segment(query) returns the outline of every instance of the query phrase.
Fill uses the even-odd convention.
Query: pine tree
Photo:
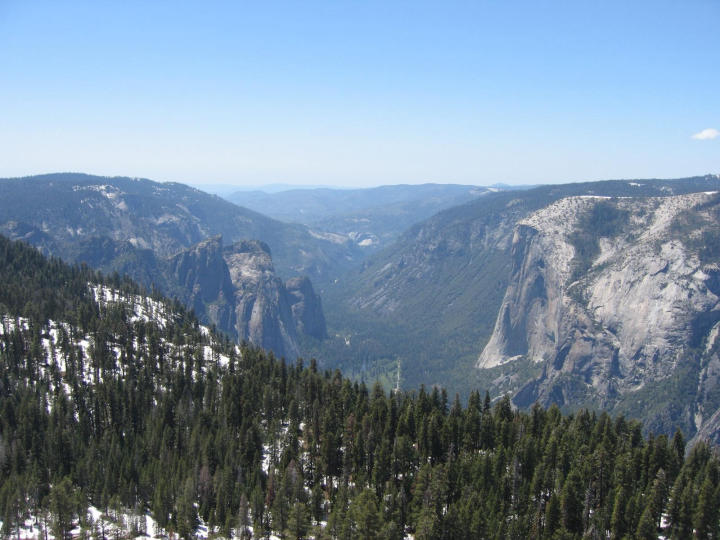
[[[560,499],[554,492],[550,497],[546,506],[545,530],[545,538],[552,538],[561,527],[562,513]]]
[[[567,477],[562,489],[561,501],[562,521],[565,528],[572,533],[578,534],[583,532],[583,506],[584,494],[582,486],[582,478],[577,470],[573,469]]]
[[[718,517],[720,502],[718,499],[717,491],[710,478],[706,478],[701,487],[700,490],[692,519],[693,526],[695,530],[695,537],[703,539],[708,538],[717,538],[718,534]]]
[[[236,531],[236,535],[243,540],[249,540],[251,537],[250,529],[249,502],[244,492],[241,496],[237,514]]]
[[[657,529],[653,512],[652,505],[648,504],[643,512],[639,522],[635,537],[640,540],[657,540]]]
[[[287,522],[287,533],[289,537],[296,540],[300,540],[305,537],[309,530],[310,526],[310,516],[306,504],[299,502],[295,502],[290,509]]]
[[[375,495],[371,490],[366,489],[361,492],[352,502],[349,509],[349,517],[352,523],[352,527],[353,533],[356,538],[376,538],[380,530],[381,519]]]
[[[439,537],[439,525],[437,515],[434,510],[428,506],[422,507],[422,509],[417,519],[415,530],[415,538],[419,540],[432,540]]]
[[[0,514],[2,517],[2,529],[0,533],[7,537],[11,536],[13,530],[17,530],[17,537],[20,538],[20,529],[22,525],[22,518],[24,511],[24,498],[20,486],[17,485],[15,478],[9,478],[2,486],[0,493]]]
[[[281,534],[284,532],[287,527],[290,509],[289,490],[287,478],[283,478],[272,504],[270,512],[272,529]]]
[[[195,505],[196,495],[194,482],[192,478],[187,478],[184,484],[182,493],[177,502],[177,515],[176,519],[177,531],[180,536],[185,539],[189,539],[194,535],[199,523],[199,519]]]
[[[64,539],[69,538],[76,515],[75,509],[76,505],[76,496],[70,477],[65,477],[53,487],[50,493],[50,510],[52,518],[52,532],[56,539]]]
[[[153,501],[152,512],[154,518],[160,527],[165,528],[169,525],[169,517],[172,510],[172,500],[167,477],[163,475],[159,479],[153,495]]]
[[[624,537],[627,530],[627,522],[626,511],[627,497],[625,488],[621,486],[617,492],[614,501],[610,526],[611,528],[611,537],[618,540]]]

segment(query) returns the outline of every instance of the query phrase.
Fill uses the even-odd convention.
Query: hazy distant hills
[[[316,230],[349,238],[369,252],[388,245],[398,238],[406,229],[444,209],[467,202],[497,189],[465,185],[443,184],[424,184],[420,185],[393,185],[361,189],[332,189],[328,188],[294,189],[277,192],[253,191],[238,191],[225,197],[230,201],[285,222],[306,224]]]

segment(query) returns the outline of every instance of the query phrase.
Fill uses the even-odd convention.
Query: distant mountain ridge
[[[272,220],[184,186],[123,179],[40,179],[38,184],[49,201],[47,208],[25,191],[0,202],[0,229],[51,252],[104,270],[128,273],[145,284],[153,283],[195,309],[202,320],[286,356],[315,356],[327,370],[337,368],[359,380],[378,380],[387,387],[445,386],[466,396],[474,389],[488,389],[494,397],[509,392],[518,406],[556,403],[570,411],[584,405],[643,418],[647,430],[668,433],[679,424],[687,434],[720,440],[717,385],[720,375],[717,340],[720,308],[717,304],[720,260],[720,204],[711,193],[720,191],[720,175],[710,175],[674,180],[622,180],[546,186],[473,195],[469,202],[448,208],[407,229],[398,240],[372,255],[346,234]],[[241,239],[238,231],[262,234],[278,243],[286,263],[280,268],[270,241]],[[317,293],[308,279],[298,275],[301,267],[320,279]],[[15,181],[0,181],[0,193],[10,193]],[[229,227],[234,237],[215,231]]]
[[[309,280],[301,277],[305,271],[318,275],[337,271],[353,256],[350,247],[317,238],[301,225],[287,225],[181,184],[161,184],[144,179],[106,178],[74,174],[57,174],[31,178],[0,180],[0,233],[33,244],[45,252],[71,261],[84,262],[107,273],[127,274],[148,287],[156,287],[165,294],[174,296],[193,309],[204,323],[213,324],[236,339],[245,340],[293,359],[300,353],[299,341],[303,335],[322,340],[326,331],[321,304]],[[252,238],[266,239],[277,246],[285,275],[294,276],[292,295],[277,275],[268,244]]]
[[[372,252],[390,244],[409,227],[444,209],[464,203],[497,190],[478,186],[449,184],[420,184],[416,185],[392,185],[369,188],[345,189],[322,188],[308,189],[290,189],[279,192],[251,191],[239,191],[226,196],[228,200],[286,222],[305,224],[319,233],[347,239],[362,247],[365,252]]]
[[[358,253],[351,242],[332,241],[312,234],[307,227],[296,224],[286,224],[183,184],[154,182],[150,180],[124,177],[101,177],[75,173],[59,173],[22,178],[0,179],[0,232],[12,238],[23,239],[49,253],[56,254],[81,240],[98,237],[127,242],[137,249],[150,249],[159,256],[169,257],[209,237],[220,234],[229,242],[247,239],[255,239],[265,242],[272,250],[279,273],[285,276],[306,275],[313,277],[333,277],[352,261]]]

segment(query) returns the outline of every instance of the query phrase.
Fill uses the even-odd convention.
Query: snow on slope
[[[95,384],[98,372],[90,367],[88,359],[92,358],[96,338],[89,334],[78,334],[78,330],[65,322],[49,320],[43,329],[41,343],[46,364],[40,366],[41,375],[50,370],[56,370],[61,375],[65,374],[67,367],[67,361],[71,351],[75,352],[77,357],[86,360],[79,370],[85,383]],[[154,322],[161,330],[166,328],[172,314],[170,308],[164,303],[144,296],[136,295],[129,296],[108,287],[90,284],[89,287],[100,307],[105,308],[114,305],[121,305],[127,308],[126,316],[129,322]],[[0,315],[0,336],[7,335],[18,329],[29,332],[31,322],[25,318]],[[207,344],[202,345],[202,353],[205,363],[203,370],[214,363],[225,367],[230,359],[219,352],[213,341],[209,339]],[[179,352],[178,347],[185,348],[189,345],[177,346],[161,338],[161,346],[168,357]],[[123,351],[119,344],[111,345],[110,352],[116,360],[121,358]],[[141,356],[147,345],[134,340],[133,347]],[[200,326],[201,332],[210,339],[211,334],[209,328]],[[236,354],[240,356],[240,348],[236,345]]]
[[[73,538],[93,537],[96,533],[98,537],[113,538],[132,538],[136,540],[149,540],[157,538],[168,538],[167,532],[159,526],[150,514],[139,514],[131,512],[126,509],[108,509],[104,512],[94,506],[90,506],[82,521],[84,525],[79,522],[70,532]],[[27,517],[19,531],[15,530],[10,537],[20,540],[36,540],[41,539],[56,540],[47,516],[32,515]],[[212,536],[216,538],[219,531],[219,526],[212,530],[201,520],[193,536],[198,540],[206,540]],[[233,530],[233,535],[230,540],[241,538],[239,530]],[[281,540],[273,534],[267,537],[271,540]],[[248,530],[254,536],[253,527],[249,525]],[[4,524],[0,519],[0,531]]]

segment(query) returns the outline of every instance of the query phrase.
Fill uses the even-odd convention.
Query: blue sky
[[[389,2],[262,2],[96,1],[92,2],[0,0],[0,177],[60,171],[137,176],[192,183],[369,185],[432,182],[527,184],[615,178],[676,177],[720,172],[720,103],[720,0],[567,2]]]

